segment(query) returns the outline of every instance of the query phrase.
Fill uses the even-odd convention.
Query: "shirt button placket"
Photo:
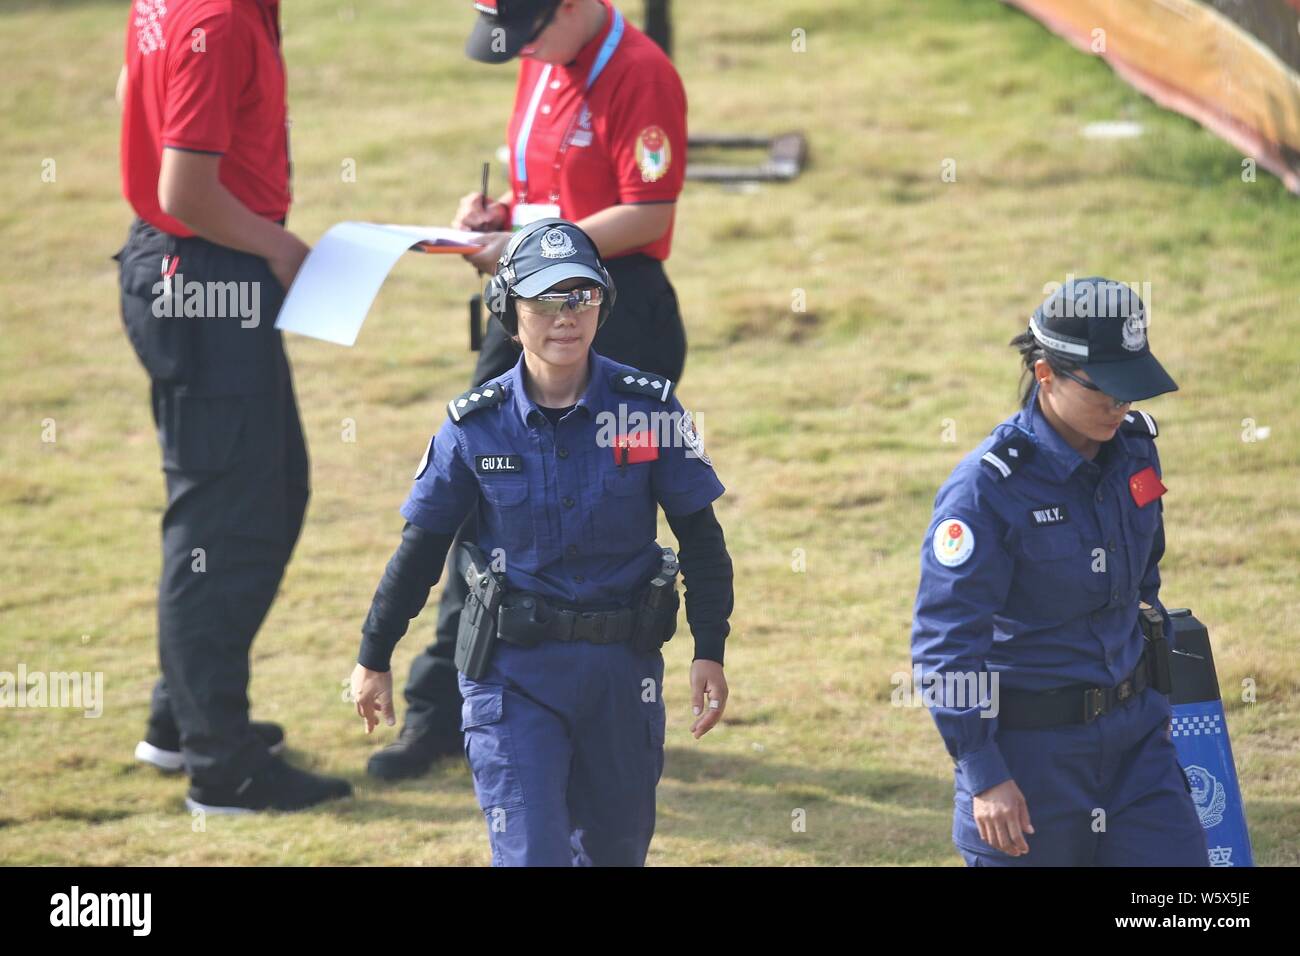
[[[557,487],[561,495],[560,501],[561,507],[560,520],[561,542],[568,542],[562,549],[563,560],[567,564],[578,555],[578,547],[571,542],[581,539],[576,526],[579,519],[579,511],[576,507],[577,501],[574,495],[574,486],[573,475],[576,463],[573,459],[566,439],[560,436],[565,425],[561,422],[556,424],[555,469],[557,476]]]
[[[537,461],[541,464],[545,463],[550,447],[550,438],[546,429],[534,426],[531,430],[531,437]],[[543,486],[543,495],[538,499],[531,509],[534,515],[534,528],[538,530],[545,528],[548,534],[553,526],[545,503],[547,499],[545,483]]]

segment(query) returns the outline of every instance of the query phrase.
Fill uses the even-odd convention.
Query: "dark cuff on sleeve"
[[[691,628],[695,646],[694,659],[712,660],[720,664],[724,663],[725,640],[730,630],[729,623],[724,621],[716,624],[692,624]]]
[[[370,670],[380,672],[388,672],[391,667],[391,656],[395,645],[375,635],[363,633],[357,660],[362,666]]]

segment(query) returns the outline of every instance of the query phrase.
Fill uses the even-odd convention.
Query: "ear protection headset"
[[[542,230],[564,225],[586,238],[594,251],[595,245],[581,229],[571,222],[557,218],[545,218],[537,221],[523,228],[512,237],[499,260],[497,271],[487,284],[483,296],[490,314],[498,319],[511,336],[518,333],[518,318],[513,290],[516,279],[513,260],[517,251],[526,239]],[[600,307],[597,329],[604,324],[612,310],[616,296],[616,288],[603,262],[597,252],[595,270],[600,275],[605,294]]]

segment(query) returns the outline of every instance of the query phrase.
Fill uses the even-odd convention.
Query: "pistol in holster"
[[[480,680],[488,670],[497,637],[497,617],[505,592],[504,576],[493,570],[486,554],[475,544],[463,541],[460,545],[465,566],[464,576],[468,587],[468,594],[460,618],[454,660],[456,667],[470,680]]]
[[[679,567],[675,554],[671,548],[662,548],[661,567],[642,592],[637,604],[634,632],[631,641],[633,648],[641,653],[657,650],[672,637],[676,629],[680,599],[676,586]]]
[[[1145,652],[1150,685],[1163,694],[1168,695],[1172,688],[1170,665],[1171,649],[1167,638],[1164,633],[1164,620],[1158,609],[1150,606],[1142,605],[1139,610],[1139,624],[1145,639]]]

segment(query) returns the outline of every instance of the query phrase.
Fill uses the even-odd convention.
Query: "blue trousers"
[[[969,866],[1208,866],[1208,854],[1204,833],[1169,735],[1170,706],[1167,697],[1148,687],[1139,697],[1087,724],[1037,730],[999,730],[995,738],[1016,784],[1023,793],[1035,834],[1025,834],[1030,853],[1015,858],[981,840],[972,813],[972,796],[957,770],[953,841]]]
[[[660,652],[636,653],[626,645],[546,641],[531,649],[498,642],[490,668],[479,682],[459,675],[465,750],[487,826],[494,866],[643,866],[655,824],[655,790],[663,768],[665,712],[662,696],[663,660]]]

